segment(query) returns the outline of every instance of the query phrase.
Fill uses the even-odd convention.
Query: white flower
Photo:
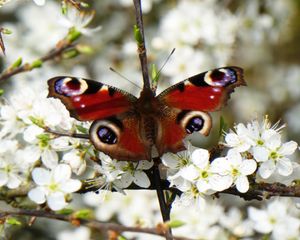
[[[19,133],[24,129],[24,124],[18,119],[17,112],[11,105],[3,105],[5,106],[0,106],[1,107],[0,112],[0,127],[1,125],[0,134],[0,138],[7,137],[7,138],[11,138],[18,134]]]
[[[233,207],[229,209],[229,211],[224,214],[220,215],[220,217],[219,221],[221,225],[229,231],[236,236],[240,237],[244,237],[249,236],[253,234],[252,224],[249,219],[244,220],[243,217],[242,213],[238,208],[234,207]]]
[[[123,172],[120,168],[119,163],[119,161],[112,159],[107,155],[101,152],[99,154],[99,158],[101,161],[101,166],[99,165],[95,166],[95,170],[103,175],[104,175],[105,179],[107,183],[111,183],[117,180],[118,179],[120,179]]]
[[[231,132],[226,134],[225,137],[226,146],[233,148],[240,152],[244,152],[248,150],[251,146],[248,139],[249,137],[249,131],[245,126],[244,124],[239,124],[234,127],[236,132],[236,133],[232,131]]]
[[[54,211],[59,210],[65,207],[67,203],[65,198],[67,194],[74,192],[80,189],[81,183],[79,180],[71,179],[71,169],[69,165],[65,164],[59,164],[51,171],[47,170],[43,168],[37,168],[33,169],[32,173],[32,177],[34,181],[38,186],[30,190],[28,194],[29,198],[36,203],[41,204],[47,201],[48,206]]]
[[[65,163],[69,164],[72,170],[75,174],[80,175],[85,171],[86,167],[86,162],[83,155],[80,151],[74,149],[64,154],[62,159]]]
[[[102,26],[99,26],[95,28],[87,28],[86,26],[90,24],[95,15],[95,12],[93,11],[86,12],[80,11],[74,7],[69,7],[67,10],[66,15],[60,22],[62,25],[68,28],[74,27],[76,30],[85,35],[91,36],[94,33],[100,30]]]
[[[248,191],[249,187],[249,182],[247,176],[255,172],[257,165],[255,161],[251,159],[243,159],[240,153],[233,149],[228,151],[228,156],[215,159],[211,164],[211,169],[214,173],[227,176],[227,178],[223,180],[227,182],[227,186],[230,187],[234,183],[238,191],[243,193]]]
[[[73,120],[70,116],[69,112],[66,109],[66,108],[59,99],[41,97],[41,98],[36,99],[33,103],[32,110],[30,114],[31,117],[33,117],[38,120],[43,122],[46,126],[51,128],[58,127],[61,129],[66,130],[70,130],[72,126]]]
[[[11,189],[14,189],[18,187],[25,181],[27,172],[29,167],[29,164],[23,161],[21,157],[23,156],[19,154],[19,150],[17,148],[17,141],[13,140],[0,140],[0,144],[1,148],[0,153],[0,187],[5,186],[6,186]]]
[[[33,153],[32,154],[31,158],[35,161],[39,160],[41,158],[42,163],[48,168],[54,168],[58,163],[58,155],[56,151],[51,145],[51,143],[56,140],[52,140],[49,134],[44,133],[44,130],[34,125],[32,125],[27,128],[24,132],[23,136],[25,141],[33,145],[28,146],[28,151]]]
[[[186,179],[185,179],[181,176],[184,169],[188,167],[191,163],[191,155],[196,148],[191,145],[189,141],[184,142],[184,143],[187,150],[182,151],[175,154],[171,153],[167,153],[165,154],[161,157],[162,161],[163,164],[168,167],[167,172],[167,178],[170,182],[170,186],[175,186],[182,191],[188,190],[190,187],[190,182]]]
[[[251,151],[255,151],[256,147],[260,147],[265,146],[265,143],[268,142],[271,137],[276,134],[279,135],[279,131],[285,126],[284,125],[279,127],[277,122],[272,128],[271,126],[267,116],[266,116],[261,124],[256,120],[252,121],[252,122],[247,124],[247,126],[241,123],[235,126],[235,133],[233,130],[225,135],[225,140],[227,146],[235,149],[240,152],[250,151],[251,146],[252,147]]]
[[[119,165],[119,169],[123,172],[120,179],[116,181],[115,182],[116,185],[121,188],[126,188],[132,184],[132,182],[139,186],[143,188],[148,188],[150,185],[150,181],[147,175],[143,170],[147,170],[151,168],[153,165],[153,161],[149,161],[143,160],[138,162],[126,161],[120,161],[118,165]]]
[[[280,135],[276,134],[266,142],[266,147],[262,147],[258,148],[254,151],[254,157],[258,162],[262,162],[259,168],[259,173],[262,178],[269,178],[275,171],[279,174],[283,176],[288,176],[292,174],[293,170],[293,166],[291,160],[285,156],[292,155],[297,148],[297,142],[291,141],[281,144]]]
[[[176,204],[186,206],[191,206],[195,205],[200,211],[204,209],[206,205],[206,201],[205,197],[206,195],[202,192],[199,191],[198,186],[195,185],[191,183],[189,185],[189,189],[183,192],[180,196],[181,197],[176,197],[174,204]]]
[[[216,174],[212,171],[210,162],[209,161],[210,156],[208,151],[204,149],[197,149],[191,154],[192,164],[182,170],[181,176],[186,179],[195,184],[200,192],[206,193],[212,190],[217,191],[221,191],[229,187],[228,181],[228,177],[226,175]]]
[[[250,219],[253,223],[253,226],[256,231],[260,233],[267,234],[272,232],[273,239],[283,239],[278,237],[287,236],[288,232],[293,229],[299,235],[300,220],[290,215],[287,211],[287,204],[278,200],[276,200],[267,205],[267,207],[264,211],[253,207],[248,207],[248,214]]]

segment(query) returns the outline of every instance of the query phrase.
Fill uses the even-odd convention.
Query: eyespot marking
[[[54,85],[55,92],[57,93],[68,97],[80,95],[85,92],[88,88],[88,85],[85,80],[76,78],[67,77],[65,78],[57,79]]]
[[[222,68],[213,70],[207,72],[204,77],[204,80],[208,85],[212,86],[223,87],[236,82],[237,81],[237,77],[235,72],[233,69],[227,68]]]

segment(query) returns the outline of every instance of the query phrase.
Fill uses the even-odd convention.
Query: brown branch
[[[5,218],[9,216],[18,216],[39,217],[63,221],[68,222],[76,226],[81,225],[97,230],[104,233],[108,231],[113,231],[119,233],[127,232],[144,233],[159,236],[165,236],[164,230],[165,229],[161,227],[153,228],[129,227],[114,223],[101,222],[93,219],[80,219],[71,214],[71,215],[58,214],[53,212],[48,212],[41,210],[21,210],[15,211],[10,211],[0,210],[0,217],[1,219]],[[181,237],[175,237],[174,240],[190,240],[192,239]]]
[[[142,70],[143,81],[144,85],[144,89],[146,89],[150,90],[150,82],[148,72],[148,68],[147,57],[145,41],[144,34],[143,20],[142,15],[141,4],[140,0],[133,0],[135,8],[136,21],[138,29],[139,29],[141,39],[139,39],[138,44],[138,53]]]
[[[3,28],[1,26],[0,29],[0,48],[2,51],[5,56],[5,47],[2,35]]]
[[[61,55],[64,51],[74,47],[74,46],[71,42],[66,40],[62,40],[59,46],[51,50],[44,56],[39,59],[42,63],[52,60]],[[17,74],[24,72],[30,71],[34,68],[32,68],[30,63],[26,63],[22,65],[11,70],[12,69],[9,69],[3,72],[0,76],[0,82],[5,80]]]
[[[159,202],[161,214],[164,222],[166,222],[170,221],[170,210],[171,206],[168,207],[166,203],[166,199],[161,185],[161,179],[159,169],[159,163],[161,162],[160,158],[155,158],[154,160],[153,158],[154,164],[154,165],[152,168],[152,178],[150,178],[155,186],[157,195]],[[165,238],[166,236],[166,240],[172,240],[173,238],[171,228],[170,228],[166,231]]]

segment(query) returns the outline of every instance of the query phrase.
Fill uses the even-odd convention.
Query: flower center
[[[201,173],[201,177],[204,179],[208,177],[209,175],[207,171],[202,171]]]
[[[55,192],[59,190],[59,185],[57,183],[53,182],[52,182],[48,187],[50,191]]]
[[[263,146],[264,145],[264,141],[260,139],[257,141],[257,145]]]
[[[269,221],[272,225],[276,224],[276,219],[274,217],[270,217],[269,220]]]
[[[191,188],[192,195],[193,195],[195,199],[199,194],[199,192],[196,186],[194,184]]]
[[[233,168],[231,172],[233,176],[235,176],[239,175],[239,173],[238,169],[234,168]]]
[[[276,160],[279,156],[277,152],[274,151],[270,153],[270,158],[274,160]]]
[[[6,173],[10,173],[12,171],[13,167],[11,165],[7,165],[4,169],[4,170]]]
[[[49,147],[50,136],[47,134],[41,134],[37,136],[38,141],[39,139],[38,144],[41,149],[45,149],[45,148]]]

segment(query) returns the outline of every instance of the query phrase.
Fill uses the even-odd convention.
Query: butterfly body
[[[170,87],[157,96],[151,89],[146,88],[142,90],[139,98],[114,87],[91,80],[71,77],[56,77],[49,80],[49,96],[60,98],[70,112],[71,116],[81,121],[93,121],[89,131],[89,137],[95,148],[119,160],[129,160],[136,161],[146,159],[151,160],[153,148],[159,156],[166,152],[177,152],[184,149],[182,141],[186,135],[195,132],[208,135],[211,128],[211,119],[208,112],[219,110],[226,102],[234,88],[240,85],[245,85],[242,75],[242,69],[235,67],[224,67],[196,75]]]

